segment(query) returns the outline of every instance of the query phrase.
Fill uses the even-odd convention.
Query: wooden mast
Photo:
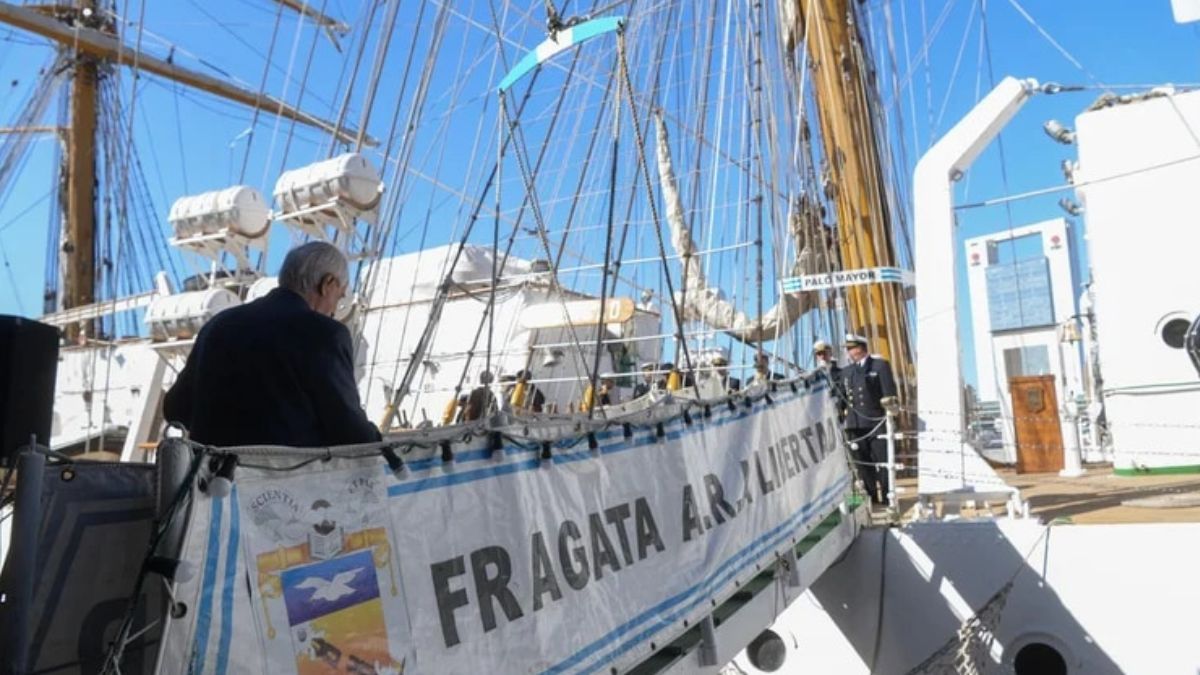
[[[837,209],[839,247],[843,269],[897,266],[878,144],[875,139],[866,83],[862,80],[867,68],[847,0],[799,0],[801,28],[808,49],[826,164],[823,170],[828,192]],[[913,381],[911,348],[904,320],[905,305],[902,286],[890,283],[848,287],[846,293],[849,328],[870,338],[872,351],[881,354],[892,363],[903,392]]]
[[[109,62],[133,66],[139,69],[241,104],[258,108],[324,131],[347,143],[355,141],[359,134],[356,130],[313,116],[268,95],[252,91],[138,51],[120,43],[114,22],[105,17],[97,0],[76,0],[69,8],[57,5],[22,6],[0,1],[0,22],[47,38],[74,52],[69,111],[70,125],[66,132],[64,164],[67,174],[63,277],[63,310],[91,305],[96,301],[95,235],[96,183],[96,135],[98,123],[98,89],[101,64]],[[66,327],[67,339],[75,340],[81,326],[89,336],[91,322]],[[366,135],[363,143],[373,147],[378,141]]]
[[[63,308],[68,309],[91,304],[95,301],[95,243],[96,163],[95,156],[97,117],[97,90],[99,70],[97,60],[89,54],[77,50],[74,56],[73,73],[70,96],[70,122],[67,134],[65,166],[67,170],[66,235],[62,245],[65,258],[64,273]],[[77,21],[88,21],[96,16],[95,0],[76,0]],[[74,340],[81,330],[88,336],[92,335],[90,320],[83,325],[75,324],[66,327],[67,339]]]

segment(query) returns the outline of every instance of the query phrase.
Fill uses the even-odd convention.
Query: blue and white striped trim
[[[877,269],[878,275],[880,281],[902,281],[903,277],[902,269],[891,267],[882,267]]]
[[[781,280],[781,286],[784,293],[793,293],[802,291],[802,278],[798,277],[788,277]]]
[[[551,39],[547,39],[522,58],[516,65],[501,81],[498,86],[499,93],[503,93],[519,80],[539,65],[569,48],[606,33],[616,31],[623,25],[624,17],[606,17],[589,21],[561,30]]]
[[[232,638],[236,582],[239,565],[240,516],[238,506],[237,486],[235,482],[229,499],[229,523],[223,549],[221,533],[226,499],[210,498],[211,509],[207,544],[201,581],[201,592],[189,672],[198,673],[212,672],[221,675],[228,673]],[[206,664],[217,601],[220,603],[220,616],[216,623],[217,643],[215,666],[206,672]],[[218,570],[224,557],[224,569]],[[219,601],[216,595],[218,587],[220,591]]]

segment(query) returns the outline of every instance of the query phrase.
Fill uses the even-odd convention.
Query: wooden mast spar
[[[838,241],[843,269],[897,266],[896,257],[879,148],[874,134],[865,73],[867,68],[848,0],[793,0],[799,4],[799,35],[804,35],[809,56],[825,158],[825,177],[838,214]],[[911,345],[905,323],[905,301],[901,285],[890,283],[846,288],[848,327],[871,338],[871,349],[892,362],[903,399],[915,383]]]
[[[58,44],[61,49],[73,52],[69,126],[65,142],[67,181],[65,238],[63,242],[64,264],[63,309],[91,306],[96,300],[95,235],[96,183],[96,137],[98,114],[98,84],[104,63],[127,65],[234,102],[264,110],[326,132],[347,143],[355,142],[357,131],[306,113],[280,100],[143,53],[122,43],[118,37],[116,24],[94,0],[76,0],[73,5],[22,6],[0,1],[0,23],[44,37]],[[81,325],[66,327],[67,339],[79,338]],[[90,321],[81,324],[85,335],[90,333]],[[376,140],[368,138],[367,145],[376,145]]]

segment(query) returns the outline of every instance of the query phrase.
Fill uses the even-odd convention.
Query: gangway
[[[37,452],[22,455],[11,555],[3,577],[4,653],[13,672],[34,671],[58,662],[63,653],[90,654],[80,665],[83,672],[303,672],[322,663],[349,672],[506,672],[717,673],[848,548],[865,517],[852,504],[849,466],[823,374],[751,386],[740,392],[702,401],[681,392],[654,392],[641,405],[616,408],[607,415],[497,415],[482,421],[389,434],[382,444],[336,448],[211,448],[178,438],[162,441],[156,464],[68,462]]]

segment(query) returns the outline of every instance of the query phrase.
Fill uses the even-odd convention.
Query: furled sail
[[[683,262],[682,292],[676,293],[685,319],[702,321],[710,327],[720,330],[745,343],[754,344],[775,339],[781,335],[815,304],[812,292],[783,294],[778,303],[759,318],[749,317],[743,312],[736,310],[731,302],[725,299],[719,288],[709,286],[703,272],[702,261],[685,220],[683,203],[678,187],[669,147],[667,129],[660,114],[656,119],[658,172],[674,249]],[[792,276],[819,272],[824,257],[819,249],[809,244],[816,238],[810,236],[811,224],[808,209],[796,206],[789,217],[789,228],[798,253],[792,265]]]

